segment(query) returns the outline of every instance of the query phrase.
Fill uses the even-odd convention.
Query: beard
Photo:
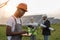
[[[21,17],[25,14],[19,14],[21,15],[17,15],[20,17]]]

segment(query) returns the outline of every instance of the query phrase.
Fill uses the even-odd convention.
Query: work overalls
[[[15,28],[14,32],[21,32],[22,30],[22,24],[18,24],[15,18],[14,17],[15,23]],[[11,40],[22,40],[22,36],[20,35],[14,35],[16,36],[12,36]],[[21,23],[21,20],[20,21]]]

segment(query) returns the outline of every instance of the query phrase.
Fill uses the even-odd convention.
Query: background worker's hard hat
[[[32,19],[34,19],[34,17],[29,18]]]
[[[30,21],[34,21],[34,17],[32,17],[31,16]]]
[[[23,9],[23,10],[27,11],[27,4],[23,3],[19,3],[21,4],[18,4],[17,8]]]
[[[47,19],[47,15],[45,14],[43,14],[42,17],[46,17]]]

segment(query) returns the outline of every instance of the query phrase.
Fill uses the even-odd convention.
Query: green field
[[[48,38],[51,40],[60,40],[60,24],[54,24],[50,26],[52,27],[56,30],[53,32],[51,32],[51,36]],[[6,35],[6,26],[1,25],[0,28],[0,40],[7,40]],[[41,33],[41,28],[38,28],[37,31],[37,40],[43,40],[43,37]],[[23,37],[23,40],[29,40],[29,37]],[[27,30],[27,27],[23,27],[24,30]]]

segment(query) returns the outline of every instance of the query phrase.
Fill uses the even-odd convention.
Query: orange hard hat
[[[16,7],[19,8],[20,8],[26,11],[27,11],[27,4],[23,3],[21,3]]]

